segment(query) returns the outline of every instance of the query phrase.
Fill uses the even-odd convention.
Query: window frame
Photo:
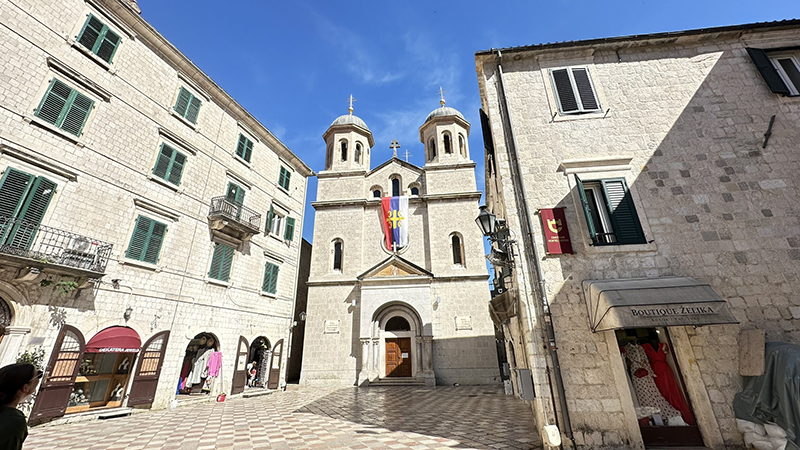
[[[268,213],[265,228],[265,234],[280,238],[284,229],[288,214],[284,213],[282,209],[275,208],[275,204],[272,204]]]
[[[631,191],[624,177],[602,178],[586,180],[580,179],[577,174],[573,174],[592,245],[600,247],[605,246],[635,245],[648,244]],[[619,183],[623,196],[615,206],[608,188],[613,183]],[[594,205],[590,205],[586,192],[588,189],[591,193]],[[628,233],[632,233],[636,236],[623,236],[624,232],[623,226],[628,229]],[[626,220],[630,222],[621,225],[620,220]],[[596,214],[592,214],[592,206],[594,206]],[[600,235],[605,236],[603,243],[601,240]],[[597,228],[602,228],[602,232],[598,232]]]
[[[156,161],[152,170],[152,175],[162,180],[175,186],[180,186],[181,181],[188,161],[188,156],[173,146],[165,142],[162,142],[157,153]],[[163,153],[165,147],[172,150],[172,154],[169,158],[167,166],[164,170],[164,176],[160,176],[156,171],[162,159]],[[180,171],[175,181],[171,180],[172,176],[172,172],[175,167],[175,161],[178,156],[182,156],[184,160],[181,164]]]
[[[113,59],[122,42],[122,35],[114,31],[96,15],[89,13],[86,20],[75,38],[76,42],[83,47],[106,63],[111,64],[113,63]],[[83,35],[90,26],[90,22],[92,18],[96,19],[101,24],[101,29],[98,31],[91,27],[92,30],[97,32],[98,35],[91,47],[82,42]],[[117,41],[107,59],[100,55],[99,52],[108,35],[109,31],[113,35],[117,37]]]
[[[209,265],[208,278],[214,280],[226,283],[229,283],[236,249],[230,246],[216,241],[212,254],[211,260]],[[218,266],[216,273],[212,273],[216,262]],[[217,262],[217,257],[222,258],[222,260]],[[224,271],[226,272],[225,277],[221,277]],[[221,249],[219,253],[217,249]],[[227,269],[224,268],[227,264]]]
[[[589,65],[577,65],[573,66],[548,68],[548,77],[559,115],[568,116],[582,115],[602,112],[602,104],[598,90],[589,69]],[[555,77],[553,73],[562,70],[566,71],[570,85],[571,91],[577,106],[576,110],[565,111],[562,105],[563,104]],[[574,70],[584,70],[597,108],[589,109],[584,107],[579,88],[575,79]]]
[[[288,192],[290,187],[291,177],[292,173],[285,166],[281,165],[280,169],[278,182],[278,186]]]
[[[284,228],[283,237],[285,241],[289,242],[293,242],[295,229],[296,219],[287,215],[284,222]]]
[[[452,232],[449,237],[449,242],[451,249],[451,263],[453,267],[457,267],[461,268],[466,267],[465,260],[465,252],[463,238],[458,232]],[[458,248],[456,248],[455,243],[456,238],[458,241]]]
[[[241,159],[249,164],[251,161],[252,153],[255,145],[254,141],[244,134],[245,133],[240,132],[238,137],[235,151],[235,155]]]
[[[15,224],[11,227],[0,225],[0,244],[16,247],[24,247],[28,249],[35,238],[36,232],[43,221],[51,202],[57,191],[58,186],[56,182],[47,178],[22,171],[11,166],[7,166],[0,178],[0,192],[6,191],[0,199],[4,207],[13,206],[13,211],[9,211],[9,219],[15,219]],[[8,202],[8,195],[16,192],[7,192],[17,187],[16,201]],[[35,226],[31,228],[27,227],[21,230],[23,222]],[[18,177],[16,184],[8,179],[13,176]],[[28,179],[22,185],[18,184],[23,179]]]
[[[172,110],[180,117],[193,125],[197,125],[200,110],[201,110],[203,101],[189,89],[182,85],[180,87]],[[189,96],[186,100],[186,105],[182,113],[179,107],[183,93],[185,93]],[[189,112],[192,107],[192,103],[195,99],[197,101],[196,112],[193,118],[189,118]]]
[[[34,116],[40,120],[78,138],[82,136],[87,122],[95,106],[95,100],[79,91],[63,81],[53,76],[48,84],[44,94],[38,105],[34,111]],[[52,94],[64,102],[58,113],[53,121],[48,118],[41,115],[46,103]],[[79,126],[76,130],[71,130],[63,127],[74,106],[78,110],[83,110],[85,114]],[[60,84],[71,91],[65,97],[53,90],[57,83]],[[84,108],[75,105],[75,101],[84,99],[89,102],[88,106]]]
[[[791,78],[779,61],[788,59],[793,64],[796,71],[800,74],[800,61],[797,52],[776,52],[774,53],[768,53],[768,58],[789,92],[786,96],[796,96],[800,95],[800,83],[796,84]]]
[[[126,259],[153,265],[157,265],[160,260],[161,255],[161,251],[169,229],[169,225],[142,214],[139,214],[135,221],[131,235],[125,254]],[[145,233],[144,242],[142,242],[138,257],[133,254],[133,250],[134,240],[137,236],[137,232],[141,231],[140,222],[143,220],[150,222],[148,229]],[[150,251],[150,247],[152,243],[153,233],[158,225],[163,226],[163,231],[159,238],[158,247],[152,260],[145,259]]]
[[[331,252],[331,270],[336,273],[343,273],[343,260],[344,252],[343,239],[337,238],[332,241]],[[338,255],[337,252],[337,245],[338,247]]]
[[[277,294],[277,287],[279,276],[280,270],[280,266],[271,262],[267,261],[265,265],[262,281],[261,292],[264,293],[275,295]]]

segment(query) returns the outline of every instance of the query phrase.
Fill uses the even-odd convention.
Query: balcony
[[[33,224],[13,218],[0,217],[0,263],[13,266],[43,269],[50,272],[68,275],[98,278],[103,276],[114,245],[99,240],[55,228]]]
[[[208,216],[209,224],[212,231],[220,233],[238,240],[244,241],[248,240],[255,234],[259,233],[260,227],[261,214],[258,213],[240,204],[230,201],[224,196],[212,198]]]

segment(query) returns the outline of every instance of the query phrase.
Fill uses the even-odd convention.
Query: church
[[[430,113],[418,130],[426,161],[422,168],[397,157],[398,141],[391,141],[394,157],[373,167],[370,159],[376,143],[367,124],[353,113],[352,102],[348,114],[336,118],[324,134],[326,153],[324,170],[319,171],[313,239],[301,384],[355,385],[384,384],[440,385],[500,383],[494,327],[488,312],[489,290],[482,235],[475,223],[481,194],[476,187],[475,162],[471,160],[468,142],[470,124],[458,110],[446,106],[443,98],[440,107]]]

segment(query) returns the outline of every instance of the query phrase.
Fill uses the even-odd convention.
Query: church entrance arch
[[[380,378],[391,377],[415,377],[421,369],[419,345],[422,327],[420,318],[414,309],[408,305],[401,303],[387,305],[382,309],[376,312],[376,316],[379,333],[379,374]]]

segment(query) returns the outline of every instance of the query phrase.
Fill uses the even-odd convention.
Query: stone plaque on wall
[[[456,331],[461,330],[472,330],[472,323],[471,316],[455,316],[455,327]]]
[[[339,332],[339,320],[325,320],[324,323],[324,334],[338,334]]]

